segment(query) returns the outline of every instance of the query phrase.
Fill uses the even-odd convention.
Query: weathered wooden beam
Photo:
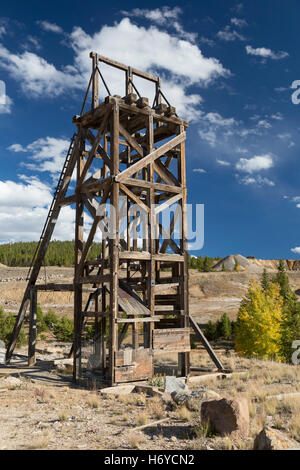
[[[29,327],[29,331],[28,354],[28,366],[33,366],[36,362],[36,350],[37,328],[37,293],[35,289],[30,289],[30,304]]]
[[[224,371],[224,367],[222,363],[217,356],[204,335],[196,322],[192,317],[193,316],[189,315],[189,321],[196,334],[207,351],[212,360],[216,366],[220,371]]]
[[[36,284],[34,287],[35,290],[40,291],[74,291],[74,284],[63,284],[50,283],[46,284]]]
[[[151,212],[150,211],[150,208],[141,201],[139,197],[138,197],[130,190],[125,185],[120,183],[120,190],[125,194],[142,209],[147,213]]]
[[[124,137],[130,146],[142,157],[144,156],[144,152],[143,149],[130,134],[119,122],[119,130],[120,134]]]
[[[123,184],[127,185],[128,186],[132,186],[149,189],[147,188],[153,188],[157,191],[163,191],[167,193],[179,193],[183,190],[180,187],[172,185],[166,184],[162,184],[155,182],[151,182],[143,180],[141,180],[133,178],[128,178],[124,180],[123,179]]]
[[[137,318],[118,318],[115,320],[117,324],[118,323],[134,323],[157,322],[161,319],[159,317],[153,316],[149,316],[151,317]]]
[[[154,161],[158,158],[162,156],[169,150],[180,143],[184,141],[186,137],[186,133],[182,131],[182,133],[172,139],[147,155],[116,176],[115,180],[119,182],[123,182],[127,178]]]

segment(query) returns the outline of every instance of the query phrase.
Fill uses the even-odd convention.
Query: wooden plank
[[[164,210],[181,199],[182,198],[182,194],[177,194],[169,199],[165,202],[160,205],[156,206],[154,210],[155,215],[156,215]]]
[[[123,185],[124,184],[128,186],[132,186],[149,189],[147,188],[153,188],[158,191],[162,191],[168,193],[168,192],[173,193],[181,193],[182,189],[180,187],[172,185],[164,184],[153,182],[146,181],[133,178],[128,178],[123,181]]]
[[[122,350],[116,351],[115,356],[115,363],[116,367],[119,367],[131,365],[136,362],[143,360],[146,356],[146,358],[151,357],[152,353],[151,349],[147,348],[139,349],[137,350],[129,348],[127,348]]]
[[[189,328],[175,328],[173,329],[157,329],[153,330],[153,347],[154,351],[173,352],[189,352],[191,348],[190,347],[190,332]]]
[[[149,317],[139,318],[118,318],[116,319],[116,323],[120,324],[121,323],[139,323],[152,322],[156,322],[160,320],[160,318],[155,316],[147,316]]]
[[[183,255],[173,254],[167,254],[159,253],[154,255],[153,254],[153,259],[157,261],[161,261],[176,262],[184,262],[184,257]]]
[[[98,61],[102,62],[106,64],[124,71],[128,71],[130,67],[117,61],[113,60],[101,55],[94,53],[96,52],[91,52],[90,56],[93,57],[93,55],[97,55]],[[149,73],[133,68],[131,68],[131,70],[132,74],[156,83],[159,79],[159,78]]]
[[[150,260],[151,258],[151,257],[150,253],[146,252],[130,251],[124,251],[119,254],[120,259],[129,260]]]
[[[74,291],[74,284],[61,284],[50,283],[46,284],[38,284],[34,286],[34,289],[38,291]]]
[[[178,288],[179,284],[178,282],[173,282],[175,283],[161,284],[157,284],[154,286],[154,290],[155,294],[159,292],[164,291],[171,288]]]
[[[147,155],[120,173],[116,177],[116,181],[123,182],[124,180],[140,170],[150,163],[154,161],[158,158],[162,156],[172,148],[184,141],[186,137],[186,133],[182,131],[182,133],[172,139],[157,149],[151,152]]]
[[[152,353],[150,349],[139,349],[134,351],[136,354],[134,363],[130,365],[119,367],[115,367],[115,382],[119,383],[146,379],[152,375],[153,363],[153,357]]]

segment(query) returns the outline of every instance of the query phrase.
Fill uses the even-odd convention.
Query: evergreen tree
[[[261,279],[261,285],[263,290],[266,291],[268,287],[269,283],[269,277],[266,269],[264,269],[263,272]]]
[[[205,331],[205,335],[208,341],[213,341],[217,339],[217,323],[215,323],[210,320],[207,325]]]
[[[218,336],[226,339],[230,339],[232,332],[231,323],[229,318],[226,313],[224,313],[221,318],[218,322],[217,327],[218,332]]]
[[[280,288],[280,294],[284,301],[285,307],[292,306],[293,304],[297,299],[296,295],[294,293],[291,288],[290,288],[288,275],[286,273],[285,267],[283,262],[284,261],[280,260],[277,273],[273,278],[273,282],[279,284]]]
[[[207,257],[209,256],[206,256],[204,260],[203,268],[204,272],[210,272],[212,269],[212,260]]]
[[[272,282],[277,282],[280,287],[280,292],[283,299],[283,317],[281,327],[281,339],[280,343],[281,347],[281,353],[284,359],[287,363],[291,363],[291,358],[294,351],[292,348],[292,342],[300,338],[300,304],[297,300],[297,296],[290,287],[288,275],[287,276],[283,261],[280,260],[277,273]]]

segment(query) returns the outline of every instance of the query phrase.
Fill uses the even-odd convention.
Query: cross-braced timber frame
[[[196,332],[218,369],[223,370],[222,365],[196,323],[189,314],[188,289],[188,273],[185,147],[187,121],[180,119],[162,92],[159,78],[103,57],[92,52],[92,73],[80,115],[73,116],[77,130],[72,139],[30,272],[27,286],[7,352],[6,359],[10,361],[27,308],[30,304],[30,318],[28,357],[29,364],[35,363],[37,291],[42,290],[74,290],[74,340],[72,350],[74,361],[73,375],[75,381],[84,376],[86,363],[83,352],[86,340],[84,334],[89,325],[93,327],[93,357],[89,366],[111,385],[124,382],[142,380],[153,376],[153,356],[155,352],[177,353],[181,376],[188,376],[190,367],[190,326]],[[74,203],[76,210],[75,233],[75,260],[74,281],[72,285],[56,284],[41,285],[36,283],[45,254],[62,207]],[[100,69],[100,62],[125,72],[125,97],[111,95]],[[152,106],[147,98],[141,96],[134,82],[134,76],[154,84],[155,96]],[[101,232],[102,244],[101,251],[96,259],[89,259],[89,252],[97,232]],[[160,215],[171,207],[176,208],[167,227],[160,221]],[[109,95],[99,105],[99,83],[101,79]],[[72,173],[76,171],[76,189],[71,195],[67,193]],[[92,221],[88,228],[87,239],[84,243],[85,220],[87,212]],[[92,101],[91,111],[84,112],[89,93]],[[179,224],[181,237],[175,238],[175,228]],[[138,239],[138,231],[143,233],[142,240]],[[124,218],[126,223],[123,232],[121,225]],[[110,203],[109,216],[105,210]]]

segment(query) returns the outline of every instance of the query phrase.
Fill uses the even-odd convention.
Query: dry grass
[[[129,434],[128,438],[128,442],[131,448],[134,449],[139,449],[141,444],[144,442],[143,436],[138,433],[133,431]]]
[[[87,404],[90,408],[95,409],[99,408],[100,404],[100,400],[97,394],[93,393],[88,397],[87,402]]]
[[[148,416],[147,414],[143,412],[144,413],[139,413],[137,417],[137,423],[139,426],[143,426],[143,425],[147,424],[148,420]]]
[[[147,403],[147,407],[148,413],[150,413],[152,417],[156,419],[160,419],[164,417],[165,413],[165,409],[163,401],[159,397],[155,396],[157,397],[150,398]]]
[[[28,446],[25,446],[25,449],[30,450],[38,450],[45,449],[48,447],[50,439],[48,434],[45,434],[41,436],[32,441]]]
[[[58,419],[60,422],[64,422],[68,419],[69,415],[69,414],[68,410],[61,410],[58,414]]]
[[[118,401],[125,404],[126,405],[144,406],[146,403],[146,394],[142,393],[138,394],[139,393],[133,393],[131,394],[125,395],[121,395],[117,397]]]
[[[178,408],[177,413],[178,417],[183,421],[190,422],[192,419],[192,413],[185,407],[187,406],[182,406]]]

